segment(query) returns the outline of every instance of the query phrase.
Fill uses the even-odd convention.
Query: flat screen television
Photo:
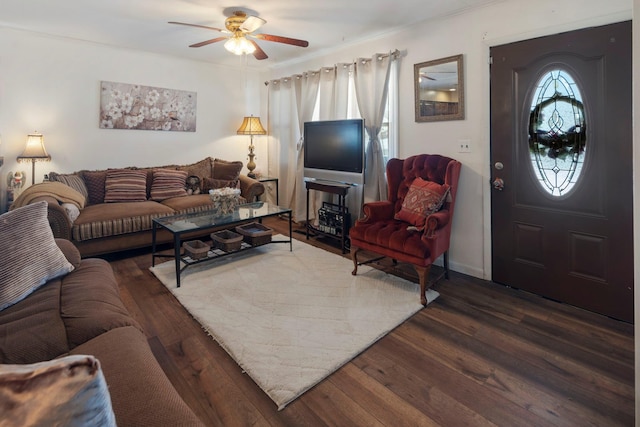
[[[360,185],[364,184],[365,160],[365,132],[363,119],[350,119],[346,120],[320,121],[304,122],[304,175],[306,179],[312,179],[325,180]]]

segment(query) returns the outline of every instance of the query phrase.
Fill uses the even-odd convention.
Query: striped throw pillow
[[[88,191],[84,181],[82,177],[76,174],[59,174],[51,171],[50,176],[51,181],[55,181],[60,182],[76,190],[82,194],[86,200],[88,197]]]
[[[2,256],[0,260],[0,311],[19,302],[50,280],[68,273],[74,269],[56,244],[47,216],[47,202],[41,201],[21,207],[0,215],[0,252]]]
[[[158,169],[153,171],[153,180],[151,190],[150,192],[151,200],[160,201],[170,198],[187,196],[186,185],[187,171],[164,169]]]
[[[135,202],[146,201],[146,172],[141,170],[115,169],[107,171],[105,182],[105,196],[104,203],[121,202]]]

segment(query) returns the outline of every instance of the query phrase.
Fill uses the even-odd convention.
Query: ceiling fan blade
[[[279,36],[272,35],[266,34],[256,34],[252,36],[263,40],[282,43],[292,45],[303,47],[307,47],[309,45],[308,41]]]
[[[188,47],[195,48],[196,48],[208,45],[219,41],[225,40],[228,38],[226,37],[220,37],[216,38],[197,43],[191,45]]]
[[[427,76],[429,75],[423,74],[421,72],[420,77],[421,77],[425,78],[429,80],[435,81],[437,79]]]
[[[255,16],[249,16],[239,27],[240,30],[246,33],[250,33],[255,31],[259,28],[266,23],[266,20],[259,18]]]
[[[170,24],[174,24],[188,26],[218,31],[221,32],[229,32],[226,30],[220,29],[218,28],[201,25],[185,23],[172,21],[167,22]]]
[[[248,40],[255,46],[256,50],[253,53],[254,57],[258,60],[263,60],[268,58],[267,54],[263,51],[259,45],[253,40]]]

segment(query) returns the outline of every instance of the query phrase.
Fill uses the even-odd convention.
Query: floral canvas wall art
[[[100,128],[119,129],[134,129],[168,131],[179,131],[196,132],[196,114],[197,96],[196,92],[185,91],[130,84],[101,81]]]

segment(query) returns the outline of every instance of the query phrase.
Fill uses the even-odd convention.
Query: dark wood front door
[[[495,281],[629,322],[633,321],[632,145],[632,107],[631,22],[575,31],[491,48],[491,68],[492,274]]]

